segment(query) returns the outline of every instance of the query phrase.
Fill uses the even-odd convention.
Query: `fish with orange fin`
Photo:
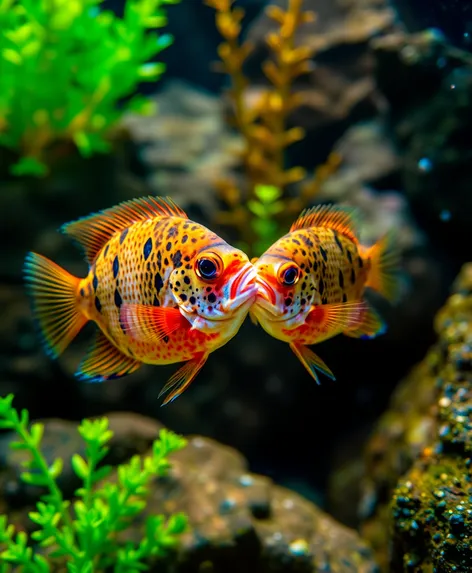
[[[124,202],[114,207],[64,225],[61,230],[83,246],[89,266],[88,275],[84,278],[75,277],[42,255],[30,252],[26,257],[24,273],[34,312],[48,354],[55,359],[60,355],[89,320],[98,325],[94,341],[75,374],[81,379],[97,382],[122,377],[136,371],[143,363],[159,365],[186,362],[169,380],[159,395],[169,392],[163,404],[172,401],[189,386],[205,363],[210,353],[227,343],[238,331],[256,297],[255,270],[245,254],[202,225],[192,221],[171,199],[151,196]]]
[[[399,278],[398,271],[399,257],[392,234],[387,234],[373,246],[365,247],[358,242],[355,210],[331,205],[322,205],[303,211],[288,233],[277,241],[259,258],[252,261],[257,271],[258,296],[250,311],[251,319],[275,338],[289,343],[292,350],[313,378],[319,383],[317,370],[334,379],[334,375],[325,363],[307,347],[342,333],[355,338],[372,338],[384,332],[386,328],[381,318],[365,299],[366,287],[375,290],[391,301],[395,300],[399,293]]]

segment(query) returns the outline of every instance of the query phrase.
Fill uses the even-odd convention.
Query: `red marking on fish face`
[[[322,307],[322,305],[319,305],[312,309],[307,318],[307,322],[314,323],[322,323],[325,317],[325,311]]]

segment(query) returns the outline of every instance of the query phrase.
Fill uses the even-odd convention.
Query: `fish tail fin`
[[[80,279],[72,275],[50,260],[36,253],[30,252],[26,257],[24,265],[24,276],[27,288],[32,304],[34,317],[38,327],[43,344],[48,355],[56,359],[65,349],[88,321],[87,317],[80,310],[78,304],[78,287]]]
[[[397,235],[392,231],[388,231],[378,242],[364,250],[364,258],[370,259],[371,263],[371,267],[366,286],[378,292],[388,300],[392,302],[397,302],[401,293],[400,266],[400,252],[395,239]]]

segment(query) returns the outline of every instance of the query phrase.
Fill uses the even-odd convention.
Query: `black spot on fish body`
[[[342,302],[345,303],[347,302],[347,295],[344,293],[342,296]]]
[[[100,313],[101,313],[102,307],[101,303],[98,297],[96,295],[95,298],[95,304],[96,310]]]
[[[324,281],[322,277],[321,279],[320,277],[318,287],[318,291],[320,295],[323,295],[325,287]]]
[[[305,249],[301,249],[300,251],[302,255],[302,256],[306,256],[307,253]]]
[[[337,245],[341,253],[343,253],[343,246],[340,240],[338,233],[335,231],[333,231],[334,235],[334,238]]]
[[[159,307],[160,305],[160,303],[156,295],[155,294],[153,301],[153,306]]]
[[[167,335],[162,338],[163,342],[167,344],[169,341],[169,336]]]
[[[83,288],[81,288],[80,291],[80,296],[83,297],[85,296],[85,292]]]
[[[208,301],[213,304],[214,303],[216,302],[216,296],[212,291],[208,296]]]
[[[169,251],[170,251],[172,247],[172,243],[169,241],[168,243],[167,241],[166,250]]]
[[[180,287],[181,285],[180,281],[176,281],[175,285],[177,286],[175,287]]]
[[[103,256],[104,256],[105,259],[107,255],[109,250],[109,244],[107,244],[105,248]]]
[[[114,294],[114,302],[116,307],[119,308],[121,307],[122,303],[122,298],[118,290],[119,289],[115,289]]]
[[[300,246],[301,245],[300,241],[294,238],[292,238],[292,242]]]
[[[119,270],[119,261],[118,256],[115,256],[115,257],[113,261],[113,277],[116,278],[118,274]]]
[[[354,268],[351,269],[350,280],[352,285],[354,285],[356,281],[356,275],[354,269]]]
[[[291,298],[286,298],[284,301],[284,302],[286,306],[290,306],[292,303],[293,302]]]
[[[304,291],[306,288],[306,282],[303,282],[301,286],[302,290]]]
[[[321,300],[322,304],[324,305],[328,304],[328,300],[326,296],[323,296]]]
[[[181,294],[180,297],[180,298],[182,302],[186,302],[187,300],[187,296],[185,294]]]
[[[302,298],[301,301],[301,306],[305,306],[306,304],[306,299]]]
[[[134,358],[135,358],[135,354],[134,353],[130,347],[128,347],[127,350],[130,356]]]
[[[119,243],[121,245],[125,239],[128,233],[129,229],[130,228],[127,228],[123,230],[120,236]]]
[[[338,277],[339,281],[339,285],[342,290],[344,287],[344,277],[343,273],[341,269],[339,269],[339,275]]]
[[[177,227],[178,226],[174,225],[169,229],[167,236],[167,240],[168,239],[175,237],[177,234]]]
[[[154,285],[157,292],[158,294],[164,285],[163,280],[160,274],[161,273],[156,273],[154,280]]]
[[[360,269],[362,269],[364,265],[364,263],[361,256],[358,256],[358,265]]]
[[[197,241],[197,239],[193,237],[191,240],[192,243],[196,243]]]
[[[144,245],[143,250],[144,259],[147,260],[152,251],[152,239],[150,238],[148,238]]]
[[[169,265],[169,261],[167,257],[165,257],[164,260],[164,266],[168,267],[167,266]]]
[[[188,239],[188,235],[186,234],[184,234],[182,238],[182,244],[185,244],[186,243]]]
[[[182,254],[180,250],[178,250],[174,255],[172,259],[174,267],[174,268],[178,268],[182,266],[181,258],[182,260]]]
[[[98,285],[98,279],[95,273],[94,273],[93,277],[93,281],[92,282],[94,291],[96,292]]]
[[[324,261],[327,262],[328,255],[327,254],[326,250],[321,246],[319,247],[320,253]]]
[[[185,276],[184,279],[184,283],[187,285],[189,285],[191,281],[190,282],[190,278],[187,276]]]
[[[313,247],[313,243],[310,238],[303,234],[299,236],[301,240],[308,248],[312,248]]]
[[[184,258],[184,261],[189,262],[190,260],[190,256],[186,255]]]
[[[347,257],[350,264],[352,264],[352,255],[349,249],[347,249],[346,252]]]
[[[196,303],[196,298],[193,296],[191,296],[189,300],[190,304],[195,305]]]

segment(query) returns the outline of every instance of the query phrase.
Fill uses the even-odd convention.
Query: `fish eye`
[[[283,286],[291,286],[295,285],[298,281],[300,277],[300,270],[298,266],[292,263],[288,263],[282,266],[279,271],[278,276],[279,280]]]
[[[223,264],[220,258],[216,255],[212,253],[213,254],[207,254],[197,259],[195,269],[196,273],[201,279],[209,281],[217,279],[220,276]]]

